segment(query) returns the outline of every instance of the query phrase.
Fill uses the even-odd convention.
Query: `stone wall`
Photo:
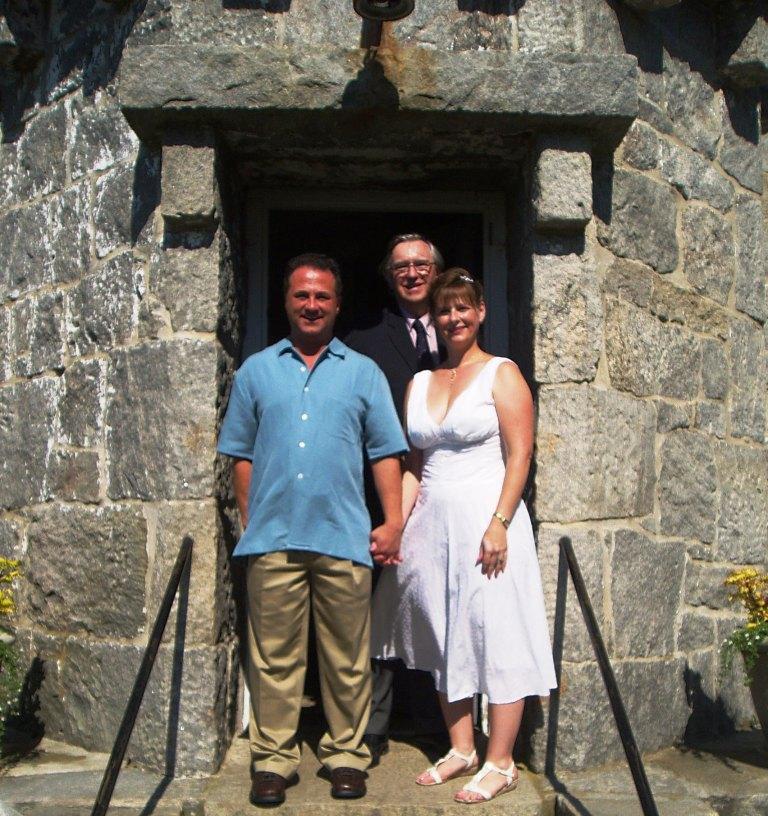
[[[530,367],[538,398],[535,513],[543,575],[555,631],[564,624],[562,682],[558,703],[557,764],[571,769],[619,758],[621,750],[572,591],[567,596],[564,622],[553,620],[565,587],[558,583],[558,538],[568,534],[575,544],[642,749],[657,748],[684,735],[750,722],[752,708],[738,676],[717,680],[717,647],[737,619],[727,606],[722,579],[732,565],[767,561],[765,205],[759,83],[766,83],[756,3],[633,2],[634,9],[612,0],[418,0],[415,15],[384,29],[393,81],[367,87],[354,101],[364,107],[407,86],[409,114],[437,106],[440,77],[454,92],[443,108],[485,113],[526,98],[517,76],[508,95],[502,62],[526,67],[533,97],[542,66],[552,63],[565,84],[542,87],[541,116],[519,119],[530,154],[530,194],[515,217],[515,276],[509,288],[530,304]],[[335,0],[153,0],[123,4],[82,0],[52,4],[7,2],[0,34],[2,113],[0,212],[0,550],[24,560],[19,628],[27,654],[44,662],[39,714],[50,736],[108,750],[180,539],[189,531],[196,543],[192,574],[181,600],[185,626],[171,626],[129,751],[136,761],[201,773],[215,769],[232,734],[237,673],[228,550],[235,532],[226,465],[214,456],[215,431],[239,348],[242,291],[237,180],[214,120],[189,106],[185,125],[135,136],[119,109],[117,75],[127,47],[208,45],[275,49],[274,85],[260,81],[259,105],[310,107],[322,93],[332,100],[348,66],[313,85],[312,71],[335,71],[343,49],[357,49],[361,28],[349,5]],[[604,137],[605,110],[575,116],[564,78],[613,55],[638,58],[638,116],[618,146]],[[413,54],[489,51],[487,82],[473,97],[471,63],[421,62]],[[548,733],[545,707],[526,734],[533,764],[543,767]],[[311,143],[287,158],[298,185]],[[302,54],[289,70],[276,70],[282,53]],[[220,89],[203,88],[199,98],[229,99]],[[622,72],[621,117],[626,113],[626,70]],[[242,129],[248,109],[232,113]],[[430,78],[427,65],[446,71]]]
[[[23,562],[18,628],[28,658],[43,661],[38,714],[48,736],[103,751],[110,749],[160,600],[184,535],[190,532],[195,542],[191,575],[180,591],[128,753],[134,761],[187,774],[217,769],[232,732],[237,675],[227,548],[227,516],[222,510],[215,452],[217,411],[237,329],[236,310],[227,294],[227,240],[222,231],[212,148],[200,148],[194,168],[176,166],[196,155],[194,148],[166,149],[162,171],[160,146],[141,145],[117,107],[114,78],[126,39],[154,36],[156,20],[135,2],[130,9],[99,2],[55,3],[50,18],[34,21],[40,52],[35,63],[4,67],[0,208],[0,496],[1,553],[17,555]],[[208,211],[188,213],[170,191],[180,171],[207,187]],[[24,28],[11,7],[6,18],[23,43]]]

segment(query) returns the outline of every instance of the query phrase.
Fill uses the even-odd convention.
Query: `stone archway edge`
[[[148,135],[160,126],[193,113],[195,120],[219,121],[236,112],[239,118],[249,112],[304,110],[386,110],[511,115],[522,127],[551,124],[597,129],[610,125],[624,130],[638,113],[637,62],[632,55],[512,54],[497,52],[447,52],[418,48],[380,49],[374,61],[366,60],[366,50],[320,49],[297,50],[272,46],[238,47],[186,45],[137,47],[124,51],[118,89],[121,107],[139,135]]]

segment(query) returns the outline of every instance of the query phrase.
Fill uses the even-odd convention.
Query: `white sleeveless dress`
[[[503,574],[489,580],[476,562],[481,541],[497,507],[505,471],[503,446],[491,390],[497,370],[507,359],[493,357],[454,402],[440,425],[428,413],[426,395],[431,372],[423,370],[414,377],[406,410],[410,443],[424,451],[421,488],[402,538],[402,565],[384,568],[372,600],[372,657],[402,659],[408,667],[432,672],[437,687],[451,702],[480,693],[487,694],[490,703],[509,703],[530,695],[547,696],[556,683],[539,569],[529,516],[522,500],[509,524],[507,565]]]

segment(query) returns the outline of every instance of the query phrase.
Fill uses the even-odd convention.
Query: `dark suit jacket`
[[[382,370],[388,382],[401,423],[403,422],[404,400],[407,385],[418,370],[418,357],[405,320],[402,315],[389,309],[384,309],[381,320],[371,327],[352,331],[344,338],[344,342],[353,349],[372,358]],[[382,522],[382,512],[375,489],[369,465],[366,460],[365,475],[365,487],[366,501],[374,527]],[[439,343],[441,362],[445,357],[445,348]]]
[[[408,383],[418,371],[418,358],[404,318],[390,309],[384,309],[380,322],[368,328],[353,330],[344,338],[344,342],[353,349],[373,359],[384,373],[390,388],[400,420],[403,421],[404,398]],[[439,343],[441,361],[445,359],[445,348]]]

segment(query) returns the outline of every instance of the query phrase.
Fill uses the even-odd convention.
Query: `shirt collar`
[[[334,336],[326,348],[327,352],[341,358],[345,358],[348,347],[341,341]],[[289,337],[285,337],[276,344],[276,348],[278,356],[293,351],[293,346]]]
[[[406,321],[409,330],[411,330],[416,320],[420,320],[426,329],[432,327],[432,321],[431,314],[428,312],[420,318],[413,316],[400,306],[400,312]]]

